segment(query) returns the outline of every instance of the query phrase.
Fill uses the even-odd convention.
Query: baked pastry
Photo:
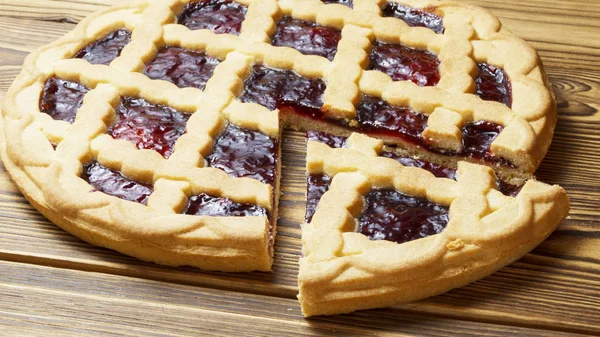
[[[560,186],[551,186],[532,180],[528,181],[516,196],[508,196],[499,191],[497,178],[491,168],[465,162],[458,163],[457,180],[437,176],[423,168],[404,166],[400,161],[382,156],[383,146],[382,141],[354,133],[345,142],[345,147],[332,148],[320,141],[308,140],[307,168],[312,177],[326,176],[332,181],[322,196],[310,221],[302,226],[303,256],[300,260],[299,282],[301,307],[305,316],[344,313],[360,309],[373,308],[414,301],[441,293],[479,279],[518,259],[543,241],[568,214],[569,204],[565,191]]]
[[[383,146],[378,153],[379,156],[392,159],[407,167],[415,167],[420,168],[431,173],[438,178],[445,178],[457,180],[457,168],[444,166],[439,164],[430,162],[424,159],[404,154],[395,147]],[[309,169],[307,180],[306,206],[305,221],[310,222],[322,195],[329,189],[332,177],[322,173],[311,173]],[[306,137],[308,141],[320,142],[332,148],[343,148],[347,146],[348,142],[348,137],[338,136],[318,131],[312,130],[306,132]],[[524,185],[513,185],[508,183],[501,179],[497,179],[498,191],[507,196],[516,197]]]
[[[230,40],[239,29],[239,22],[229,19],[225,25],[196,22],[207,8],[233,15],[244,15],[238,9],[247,7],[230,1],[195,2],[169,1],[150,1],[115,7],[94,14],[79,24],[75,30],[59,40],[32,53],[25,62],[24,69],[7,93],[3,106],[4,142],[2,157],[8,172],[30,202],[48,218],[61,227],[86,241],[146,260],[168,265],[190,265],[209,270],[233,271],[270,270],[277,215],[280,162],[280,126],[277,112],[235,99],[251,69],[253,57],[229,49],[211,29]],[[211,11],[212,20],[220,19]]]
[[[556,119],[556,105],[536,52],[501,26],[498,20],[483,9],[446,1],[420,0],[391,1],[365,0],[143,0],[97,12],[80,23],[73,32],[31,54],[6,96],[2,108],[4,142],[0,152],[8,172],[30,202],[51,221],[84,240],[143,259],[169,265],[190,265],[210,270],[233,271],[270,270],[279,194],[281,127],[325,131],[345,137],[356,131],[380,137],[389,145],[382,155],[453,173],[461,160],[493,166],[505,187],[514,194],[533,173],[548,149]],[[535,208],[567,200],[558,190],[530,182],[515,200],[530,200]],[[491,170],[462,163],[458,171],[475,172],[491,182]],[[490,192],[496,208],[515,199]],[[301,283],[304,303],[311,303],[308,282]],[[319,309],[310,304],[307,314],[332,313],[338,310]],[[419,171],[401,169],[398,162],[388,158],[397,174]],[[543,214],[531,219],[531,226],[546,226]],[[357,174],[343,176],[366,180],[361,186],[381,186]],[[436,180],[428,176],[427,181],[443,181],[449,191],[457,184],[447,179]],[[545,201],[536,199],[539,191],[548,192]],[[454,194],[447,191],[446,207]],[[435,240],[445,240],[450,234],[443,234]]]

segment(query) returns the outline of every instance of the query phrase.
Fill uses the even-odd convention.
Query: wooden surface
[[[132,258],[87,244],[69,235],[47,221],[26,202],[4,170],[0,170],[0,335],[156,335],[286,336],[291,335],[359,336],[418,335],[441,336],[539,336],[600,335],[600,157],[600,0],[479,0],[467,2],[490,8],[515,33],[529,41],[539,50],[558,97],[560,116],[553,144],[538,173],[538,178],[549,183],[559,183],[567,189],[572,203],[572,214],[546,242],[519,261],[482,280],[440,296],[412,304],[339,316],[303,319],[295,299],[297,264],[300,253],[299,226],[304,214],[304,144],[300,134],[289,132],[285,133],[282,214],[276,246],[274,273],[223,274],[203,272],[190,268],[168,268],[138,261]],[[0,0],[0,99],[18,72],[24,57],[36,47],[52,41],[73,28],[74,24],[93,11],[122,0]]]

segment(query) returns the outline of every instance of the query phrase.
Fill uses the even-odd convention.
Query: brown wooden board
[[[0,261],[0,293],[0,335],[48,335],[62,330],[79,335],[103,334],[134,335],[290,335],[389,335],[400,333],[411,335],[538,335],[557,336],[567,332],[600,335],[600,115],[600,1],[516,0],[500,1],[480,0],[466,2],[486,7],[499,16],[505,25],[538,49],[558,98],[559,119],[553,144],[537,175],[543,182],[560,184],[569,192],[572,208],[571,215],[548,240],[521,260],[480,281],[437,297],[396,308],[366,311],[350,315],[303,320],[295,300],[297,264],[301,252],[299,224],[303,221],[305,180],[304,163],[305,145],[302,133],[285,132],[283,190],[274,272],[233,274],[203,272],[192,268],[168,268],[144,262],[82,242],[47,221],[28,204],[2,168],[0,172]],[[73,28],[74,24],[93,11],[121,1],[69,0],[0,0],[0,98],[4,95],[28,52],[59,37]]]

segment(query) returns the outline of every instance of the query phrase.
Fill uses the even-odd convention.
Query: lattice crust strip
[[[299,278],[300,298],[305,316],[334,314],[413,301],[438,294],[479,279],[516,260],[543,241],[568,214],[568,201],[565,191],[557,186],[551,186],[532,180],[527,183],[517,197],[507,197],[497,190],[496,176],[490,168],[464,162],[459,163],[458,181],[435,177],[429,172],[422,169],[403,166],[394,159],[379,157],[382,143],[361,135],[353,133],[346,148],[333,149],[322,143],[309,141],[307,167],[310,174],[325,174],[333,178],[330,189],[321,198],[311,222],[302,226],[302,237],[305,257],[301,258]],[[450,207],[450,220],[445,230],[439,234],[401,244],[385,241],[372,241],[364,235],[355,232],[356,222],[364,207],[364,197],[371,189],[392,189]]]
[[[412,7],[436,6],[436,13],[444,17],[445,34],[440,35],[424,28],[411,28],[399,19],[381,17],[381,0],[356,0],[354,9],[338,5],[326,5],[316,0],[237,0],[248,8],[240,35],[216,34],[206,29],[192,30],[177,24],[177,18],[189,0],[149,0],[132,2],[95,13],[80,23],[71,33],[31,54],[26,60],[22,72],[11,87],[3,102],[4,144],[2,158],[11,176],[29,199],[43,214],[68,231],[88,241],[148,260],[171,265],[188,265],[228,271],[269,270],[272,262],[271,251],[272,236],[268,217],[194,217],[180,214],[190,196],[203,193],[263,207],[276,217],[276,196],[272,186],[247,178],[232,178],[220,170],[206,167],[205,159],[212,151],[213,145],[228,123],[263,133],[280,141],[279,113],[254,103],[243,103],[238,100],[254,64],[293,71],[304,77],[324,79],[327,84],[324,100],[325,113],[330,118],[356,119],[356,107],[364,93],[385,99],[390,104],[407,106],[430,116],[431,122],[424,136],[438,141],[439,146],[457,150],[461,144],[460,126],[472,121],[487,120],[506,126],[492,146],[491,151],[530,173],[537,167],[549,145],[556,117],[555,108],[535,51],[504,29],[496,19],[484,10],[446,1],[401,1]],[[122,97],[137,97],[191,114],[184,134],[177,141],[172,154],[167,160],[155,151],[136,149],[132,144],[106,136],[107,129],[115,119],[115,111]],[[375,40],[428,50],[439,55],[441,79],[437,87],[418,87],[410,82],[394,82],[382,72],[367,70],[369,49]],[[221,60],[203,90],[178,87],[165,81],[151,80],[142,73],[146,64],[154,60],[160,50],[166,46],[183,47]],[[340,29],[343,36],[333,62],[321,56],[304,55],[292,48],[271,46],[270,41],[282,16],[289,16]],[[154,190],[146,206],[91,192],[90,185],[81,180],[82,164],[93,160],[134,180],[153,184]],[[73,124],[55,120],[40,111],[39,102],[46,81],[53,77],[80,83],[90,88]],[[486,62],[503,68],[511,78],[515,94],[512,110],[501,104],[484,101],[473,95],[477,62]],[[109,66],[91,64],[73,57],[78,51],[105,35],[119,29],[131,30],[131,41]]]

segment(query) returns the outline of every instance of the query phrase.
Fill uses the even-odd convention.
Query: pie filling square
[[[323,0],[289,1],[163,0],[172,10],[161,17],[153,4],[146,9],[123,7],[120,15],[133,21],[116,29],[109,9],[80,25],[97,29],[91,36],[55,48],[71,58],[53,60],[44,72],[31,68],[28,74],[52,74],[32,79],[34,89],[16,86],[4,103],[7,140],[32,132],[7,117],[39,110],[35,117],[39,137],[29,137],[44,155],[30,154],[21,140],[12,140],[3,159],[11,173],[33,177],[31,167],[48,169],[46,175],[61,186],[49,188],[47,179],[31,178],[45,199],[37,201],[51,217],[75,209],[82,212],[83,224],[67,218],[58,225],[93,242],[148,260],[170,265],[192,265],[211,270],[236,271],[271,270],[280,188],[282,128],[307,131],[307,196],[302,238],[304,250],[299,273],[300,299],[305,316],[332,314],[417,300],[471,282],[513,261],[541,242],[568,213],[568,200],[563,189],[529,179],[546,152],[552,133],[555,105],[534,50],[519,56],[541,71],[520,72],[485,36],[507,39],[484,18],[485,25],[473,28],[464,18],[474,15],[468,7],[443,2],[421,8],[408,7],[409,1]],[[96,226],[111,228],[122,240],[86,235]],[[18,93],[25,92],[38,106],[24,108]],[[460,30],[478,30],[466,41]],[[31,58],[52,57],[40,52]],[[132,22],[146,27],[143,33]],[[531,238],[519,236],[525,230]]]

